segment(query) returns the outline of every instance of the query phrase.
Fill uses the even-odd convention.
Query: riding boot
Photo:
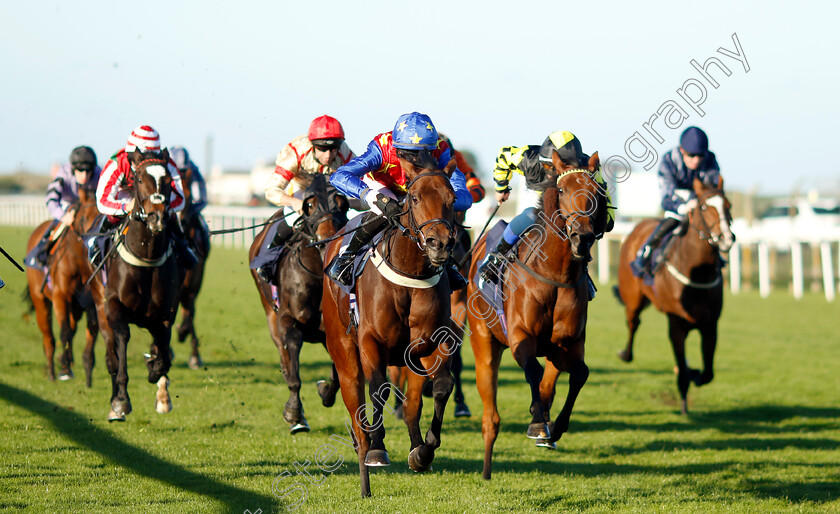
[[[680,220],[670,217],[665,217],[659,223],[647,240],[637,253],[635,260],[629,264],[634,275],[638,277],[642,275],[649,266],[649,260],[652,254],[666,234],[675,229],[679,225]]]
[[[293,230],[283,218],[277,221],[277,229],[273,238],[266,247],[266,250],[282,247],[293,234]],[[277,261],[273,260],[256,269],[257,276],[263,281],[267,283],[273,283],[275,279]]]
[[[500,271],[507,254],[514,245],[510,243],[503,237],[492,251],[489,252],[478,268],[478,273],[483,280],[494,284],[498,283]]]
[[[346,248],[334,259],[332,263],[325,271],[328,276],[338,283],[348,287],[352,285],[353,280],[352,271],[354,258],[359,250],[370,242],[373,238],[388,222],[387,218],[378,216],[376,222],[356,230]]]
[[[102,240],[107,237],[104,233],[113,228],[113,224],[110,223],[105,215],[101,214],[97,216],[88,232],[94,235],[89,236],[86,234],[84,239],[87,246],[87,253],[89,261],[94,269],[98,266],[102,256]]]
[[[193,269],[199,262],[197,257],[190,246],[177,218],[174,214],[170,219],[168,227],[173,238],[176,254],[177,261],[187,270]]]
[[[27,255],[25,259],[25,262],[27,266],[35,268],[46,268],[48,264],[48,254],[54,242],[50,240],[54,228],[58,225],[58,221],[54,220],[34,247]]]
[[[468,284],[466,280],[460,272],[454,262],[450,261],[446,266],[446,271],[448,278],[451,291],[457,291],[467,286]]]

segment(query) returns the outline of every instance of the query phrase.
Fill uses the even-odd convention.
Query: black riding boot
[[[109,236],[106,234],[116,226],[108,220],[107,216],[101,214],[97,216],[88,232],[90,236],[85,235],[85,242],[88,248],[88,258],[93,268],[99,265],[102,255],[103,240]]]
[[[370,242],[373,238],[388,222],[386,217],[377,216],[376,221],[355,231],[346,249],[335,258],[330,266],[325,270],[327,275],[332,279],[340,284],[349,287],[352,283],[352,267],[353,261],[358,251],[364,246]]]
[[[197,257],[190,247],[185,234],[182,229],[179,220],[174,214],[170,219],[168,226],[170,233],[173,237],[173,241],[175,248],[177,261],[187,270],[193,269],[199,262]]]
[[[670,217],[665,217],[659,223],[647,240],[637,253],[635,260],[630,263],[632,272],[637,276],[641,276],[648,267],[650,257],[666,234],[674,230],[680,224],[680,220]]]
[[[484,281],[496,284],[499,279],[498,273],[501,269],[503,261],[513,245],[507,242],[503,237],[492,251],[487,255],[478,268],[478,272]]]
[[[288,239],[292,236],[293,230],[288,224],[284,218],[277,221],[277,230],[273,238],[266,247],[266,250],[283,246]],[[263,281],[267,283],[273,283],[275,279],[277,261],[273,260],[256,269],[257,276]]]
[[[25,260],[25,264],[30,267],[39,268],[43,268],[47,267],[48,261],[48,255],[54,243],[50,238],[55,228],[59,224],[58,220],[54,220],[44,233],[39,241],[27,255]]]
[[[458,269],[457,264],[451,260],[446,266],[446,270],[451,291],[457,291],[467,286],[468,284],[466,280],[463,276]]]

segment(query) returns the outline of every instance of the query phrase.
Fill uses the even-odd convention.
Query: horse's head
[[[723,252],[729,251],[735,241],[735,236],[731,230],[731,224],[730,203],[723,191],[723,178],[721,177],[716,187],[708,186],[698,179],[694,179],[693,188],[698,200],[697,205],[689,214],[689,221],[699,234],[701,239],[705,239],[709,244]]]
[[[332,237],[342,227],[347,223],[347,213],[349,209],[349,202],[346,197],[329,185],[323,175],[317,175],[310,186],[306,190],[303,201],[303,219],[305,233],[315,241],[320,241]],[[320,244],[319,249],[322,253],[326,247]]]
[[[168,168],[169,156],[166,149],[160,155],[151,157],[136,150],[128,156],[132,166],[132,172],[134,203],[131,214],[132,218],[144,222],[147,228],[154,234],[160,233],[164,230],[169,212],[172,183],[172,178]]]
[[[573,260],[591,261],[591,248],[595,241],[596,234],[603,233],[607,218],[607,202],[600,187],[594,178],[594,173],[599,169],[600,163],[598,153],[594,153],[584,168],[574,165],[563,163],[556,151],[552,154],[553,171],[556,175],[556,189],[548,189],[543,196],[545,212],[555,227],[564,231],[570,242]]]
[[[401,221],[413,234],[405,234],[415,239],[433,266],[441,266],[447,261],[455,244],[454,231],[454,210],[455,194],[449,179],[456,167],[454,158],[441,171],[431,159],[419,160],[412,162],[400,157],[401,166],[408,181],[406,187],[407,193],[406,198],[407,210]]]

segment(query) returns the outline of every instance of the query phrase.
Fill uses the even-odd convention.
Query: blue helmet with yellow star
[[[432,149],[436,148],[438,137],[438,133],[429,116],[416,112],[401,115],[395,125],[392,135],[393,147],[401,149],[415,150],[424,149]]]

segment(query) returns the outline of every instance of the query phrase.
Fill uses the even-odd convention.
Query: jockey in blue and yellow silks
[[[325,272],[334,280],[345,285],[351,284],[350,265],[356,253],[384,228],[390,218],[397,216],[402,211],[399,202],[405,195],[408,181],[400,163],[401,159],[413,163],[419,163],[430,156],[438,168],[444,168],[452,158],[452,153],[447,142],[439,136],[430,118],[424,114],[413,112],[399,117],[393,131],[380,134],[370,142],[365,152],[339,168],[330,178],[331,184],[348,197],[363,199],[379,217],[379,221],[365,226],[355,232],[347,247]],[[466,185],[466,178],[457,167],[449,179],[456,196],[454,211],[466,211],[472,204],[472,196]],[[455,290],[467,284],[453,266],[447,266],[451,287]]]

